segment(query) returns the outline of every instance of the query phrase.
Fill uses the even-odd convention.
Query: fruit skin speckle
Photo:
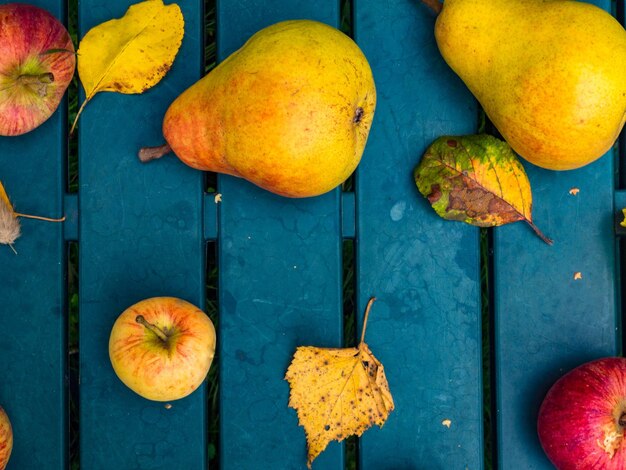
[[[125,310],[117,319],[111,332],[109,343],[109,355],[114,370],[122,382],[135,392],[147,399],[167,402],[183,398],[197,389],[205,379],[214,356],[216,343],[216,332],[213,324],[206,314],[190,303],[173,297],[156,297],[141,301]]]
[[[0,470],[4,470],[10,458],[13,446],[13,434],[11,424],[8,416],[2,407],[0,407]]]

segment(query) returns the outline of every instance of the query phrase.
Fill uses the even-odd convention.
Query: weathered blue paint
[[[232,177],[219,177],[220,202],[203,193],[202,175],[171,157],[143,166],[135,160],[138,147],[162,143],[161,120],[170,101],[202,75],[202,1],[180,2],[186,19],[186,40],[172,70],[157,87],[138,97],[102,93],[87,106],[80,123],[80,196],[65,196],[66,113],[63,105],[44,126],[20,138],[0,138],[0,178],[19,211],[56,217],[66,214],[66,225],[22,220],[24,235],[17,243],[18,256],[0,245],[0,403],[11,414],[16,436],[14,455],[8,469],[66,469],[65,240],[80,239],[81,469],[206,469],[206,409],[205,388],[167,408],[134,395],[115,376],[108,360],[108,337],[115,318],[134,301],[157,295],[175,295],[204,306],[204,240],[217,238],[219,257],[220,459],[223,469],[305,468],[307,444],[295,412],[287,407],[289,388],[283,377],[297,345],[341,346],[342,238],[356,239],[358,315],[371,295],[376,296],[365,341],[384,365],[396,406],[384,428],[368,430],[360,442],[361,469],[483,468],[483,452],[478,229],[438,218],[415,188],[411,174],[426,146],[439,135],[475,132],[477,105],[465,87],[440,58],[433,37],[434,16],[416,0],[355,0],[355,37],[372,64],[378,92],[378,106],[369,142],[357,175],[354,195],[336,190],[317,198],[295,200],[278,197]],[[525,164],[534,191],[534,221],[556,242],[552,248],[542,243],[523,222],[495,230],[494,263],[498,468],[550,469],[534,432],[538,407],[551,383],[570,368],[592,358],[619,353],[620,329],[616,298],[614,216],[626,203],[625,192],[614,192],[614,154],[581,170],[554,173]],[[284,19],[311,18],[338,26],[339,2],[220,0],[218,4],[218,53],[222,61],[260,28]],[[123,15],[130,1],[80,0],[81,32],[103,21]],[[344,468],[343,446],[334,442],[313,464],[316,469]],[[34,0],[60,18],[65,4],[56,0]]]
[[[534,222],[555,242],[553,246],[545,245],[523,222],[496,229],[494,245],[496,372],[498,451],[499,468],[553,469],[541,449],[536,432],[536,421],[539,407],[549,387],[567,371],[589,360],[620,353],[619,311],[616,307],[616,254],[613,224],[614,216],[614,153],[610,152],[599,160],[579,170],[560,172],[544,170],[524,162],[532,186]],[[601,1],[595,4],[610,10],[611,2]]]
[[[369,296],[378,297],[370,316],[366,339],[372,351],[384,365],[396,408],[382,429],[373,429],[364,434],[361,447],[362,469],[423,469],[481,468],[482,463],[482,421],[480,305],[478,228],[440,219],[417,190],[413,180],[413,171],[427,146],[440,135],[473,133],[476,128],[477,109],[474,99],[441,58],[434,39],[434,14],[419,2],[408,0],[389,2],[356,0],[356,38],[371,63],[377,87],[378,105],[370,139],[357,174],[357,229],[358,303],[361,314]],[[450,427],[444,426],[444,420],[450,420]]]
[[[139,147],[162,144],[161,124],[165,110],[176,96],[202,75],[202,1],[179,2],[185,18],[185,36],[182,47],[171,70],[158,85],[141,95],[99,94],[86,106],[80,122],[80,198],[80,419],[81,469],[206,469],[206,408],[204,386],[185,399],[174,402],[168,411],[162,403],[147,401],[126,388],[115,376],[108,357],[108,339],[114,320],[125,308],[144,298],[169,295],[183,298],[203,308],[204,300],[204,258],[202,174],[187,167],[172,156],[143,166],[136,157]],[[122,16],[132,2],[88,0],[79,2],[81,34],[101,22]]]
[[[220,364],[222,372],[220,388],[221,460],[223,467],[229,469],[273,468],[306,468],[306,452],[305,437],[294,410],[288,408],[289,386],[283,378],[297,345],[341,346],[341,238],[340,193],[336,190],[320,197],[295,200],[273,195],[244,181],[229,177],[219,177],[218,190],[221,194],[219,250],[220,278]],[[261,28],[285,19],[310,18],[337,26],[339,15],[337,2],[278,2],[221,0],[218,7],[218,38],[219,56],[222,60],[242,45],[248,37]],[[334,442],[315,462],[315,468],[343,468],[341,446]]]
[[[66,327],[65,304],[65,250],[63,225],[32,220],[21,219],[22,235],[15,245],[18,255],[14,254],[8,246],[0,244],[0,375],[0,405],[5,408],[12,422],[15,436],[14,450],[7,470],[37,468],[62,469],[66,467],[66,441],[65,335]],[[63,197],[65,191],[66,105],[64,100],[57,111],[40,127],[20,137],[0,137],[0,180],[4,185],[18,212],[61,218],[64,212]],[[35,0],[30,3],[45,9],[58,18],[64,18],[65,9],[63,0]]]

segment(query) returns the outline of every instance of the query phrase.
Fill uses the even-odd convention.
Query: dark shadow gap
[[[67,311],[67,366],[69,427],[68,432],[68,469],[75,470],[80,468],[79,455],[80,457],[79,418],[79,318],[78,288],[79,278],[79,267],[78,263],[79,257],[79,247],[77,242],[69,242],[67,246]]]
[[[626,155],[626,139],[624,134],[625,130],[622,130],[615,146],[615,167],[617,184],[616,189],[626,189],[626,164],[621,157],[622,155]],[[619,1],[615,2],[612,2],[613,13],[617,20],[624,26],[626,23],[626,8],[623,1]]]
[[[626,349],[626,335],[622,334],[624,324],[626,324],[626,307],[622,293],[626,292],[626,277],[624,274],[626,271],[626,236],[620,236],[616,243],[616,258],[617,260],[615,268],[618,281],[616,286],[617,290],[616,295],[617,308],[620,313],[616,323],[617,333],[617,343],[620,349],[616,352],[619,356],[623,356]],[[615,224],[619,224],[617,220]]]
[[[353,0],[340,0],[340,8],[339,12],[340,14],[339,29],[349,37],[354,38],[354,17]],[[353,172],[342,185],[342,191],[349,192],[354,191],[355,183],[355,173]]]
[[[207,426],[208,447],[207,452],[209,468],[219,468],[219,364],[219,360],[218,349],[216,353],[207,377],[207,403],[208,415]],[[219,331],[218,284],[217,241],[208,241],[206,251],[206,298],[205,311],[213,322],[217,331]]]
[[[358,343],[356,304],[355,249],[355,241],[351,239],[345,239],[343,243],[342,256],[343,267],[342,271],[343,279],[342,293],[343,297],[343,347],[356,347]],[[349,37],[354,38],[354,9],[353,0],[339,0],[339,29]],[[344,440],[344,469],[349,470],[357,470],[359,466],[359,438],[353,434]],[[355,171],[340,185],[343,192],[351,192],[355,190]]]
[[[217,31],[217,21],[216,6],[217,0],[204,0],[204,58],[203,69],[205,75],[211,71],[217,64],[217,39],[216,35]],[[204,172],[204,187],[206,192],[217,192],[217,174],[214,172]]]
[[[495,408],[495,356],[492,352],[495,344],[494,312],[492,308],[494,299],[492,286],[493,272],[493,230],[482,228],[480,232],[480,273],[482,332],[482,365],[483,405],[483,439],[484,445],[483,454],[485,470],[496,468],[495,459],[496,448],[495,441],[495,434],[496,417],[494,412]]]
[[[70,193],[78,193],[78,127],[72,135],[68,137],[67,148],[66,191]],[[75,73],[67,89],[67,104],[68,108],[67,119],[67,128],[66,132],[68,132],[77,114],[79,93],[78,74]],[[67,19],[68,31],[76,50],[78,47],[78,0],[69,0],[68,4]]]
[[[484,470],[491,470],[497,468],[497,432],[496,428],[497,420],[496,412],[497,408],[496,402],[497,396],[496,385],[495,328],[495,295],[493,287],[494,273],[494,230],[490,228],[482,228],[480,232],[480,276],[481,298],[482,342],[483,426],[483,448]],[[481,108],[479,121],[483,132],[504,140],[499,132]]]
[[[343,280],[342,285],[343,319],[343,347],[357,347],[358,343],[356,304],[355,255],[355,242],[351,239],[344,239],[342,253],[343,266],[342,270]],[[345,455],[345,470],[358,470],[359,437],[353,435],[345,439],[345,445],[344,449]]]

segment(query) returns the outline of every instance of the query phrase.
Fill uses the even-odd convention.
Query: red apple
[[[119,316],[114,325],[109,339],[109,354],[114,370],[122,382],[135,392],[147,399],[158,401],[169,401],[183,398],[197,389],[206,377],[213,359],[215,350],[216,336],[214,325],[205,313],[190,303],[180,299],[169,297],[157,297],[144,300],[130,307]]]
[[[557,469],[564,470],[622,470],[626,469],[626,443],[624,436],[626,425],[626,358],[611,357],[596,360],[577,367],[559,379],[548,392],[540,408],[538,420],[538,433],[541,444],[548,457]]]
[[[31,5],[13,3],[0,6],[0,135],[13,136],[26,133],[37,127],[47,120],[57,108],[73,76],[75,68],[75,57],[73,44],[65,27],[47,11]]]
[[[4,470],[6,467],[10,457],[13,445],[13,437],[11,424],[5,411],[0,406],[0,470]]]

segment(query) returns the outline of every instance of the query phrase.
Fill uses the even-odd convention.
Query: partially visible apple
[[[626,443],[624,436],[626,425],[626,359],[619,357],[609,357],[588,362],[572,370],[559,379],[548,392],[540,408],[538,419],[538,433],[541,444],[548,457],[557,469],[564,470],[622,470],[626,469]]]
[[[214,356],[216,340],[216,333],[213,323],[204,312],[190,303],[180,299],[171,297],[157,297],[141,301],[125,310],[117,319],[112,329],[109,342],[109,353],[111,362],[116,373],[122,382],[144,398],[156,401],[171,401],[185,397],[198,388],[206,377]]]
[[[30,5],[15,3],[0,5],[0,135],[9,136],[24,134],[39,126],[50,117],[57,108],[74,74],[76,60],[71,39],[63,24],[43,9]]]
[[[10,457],[13,445],[13,437],[11,423],[6,413],[2,407],[0,407],[0,470],[4,470],[6,467]]]

